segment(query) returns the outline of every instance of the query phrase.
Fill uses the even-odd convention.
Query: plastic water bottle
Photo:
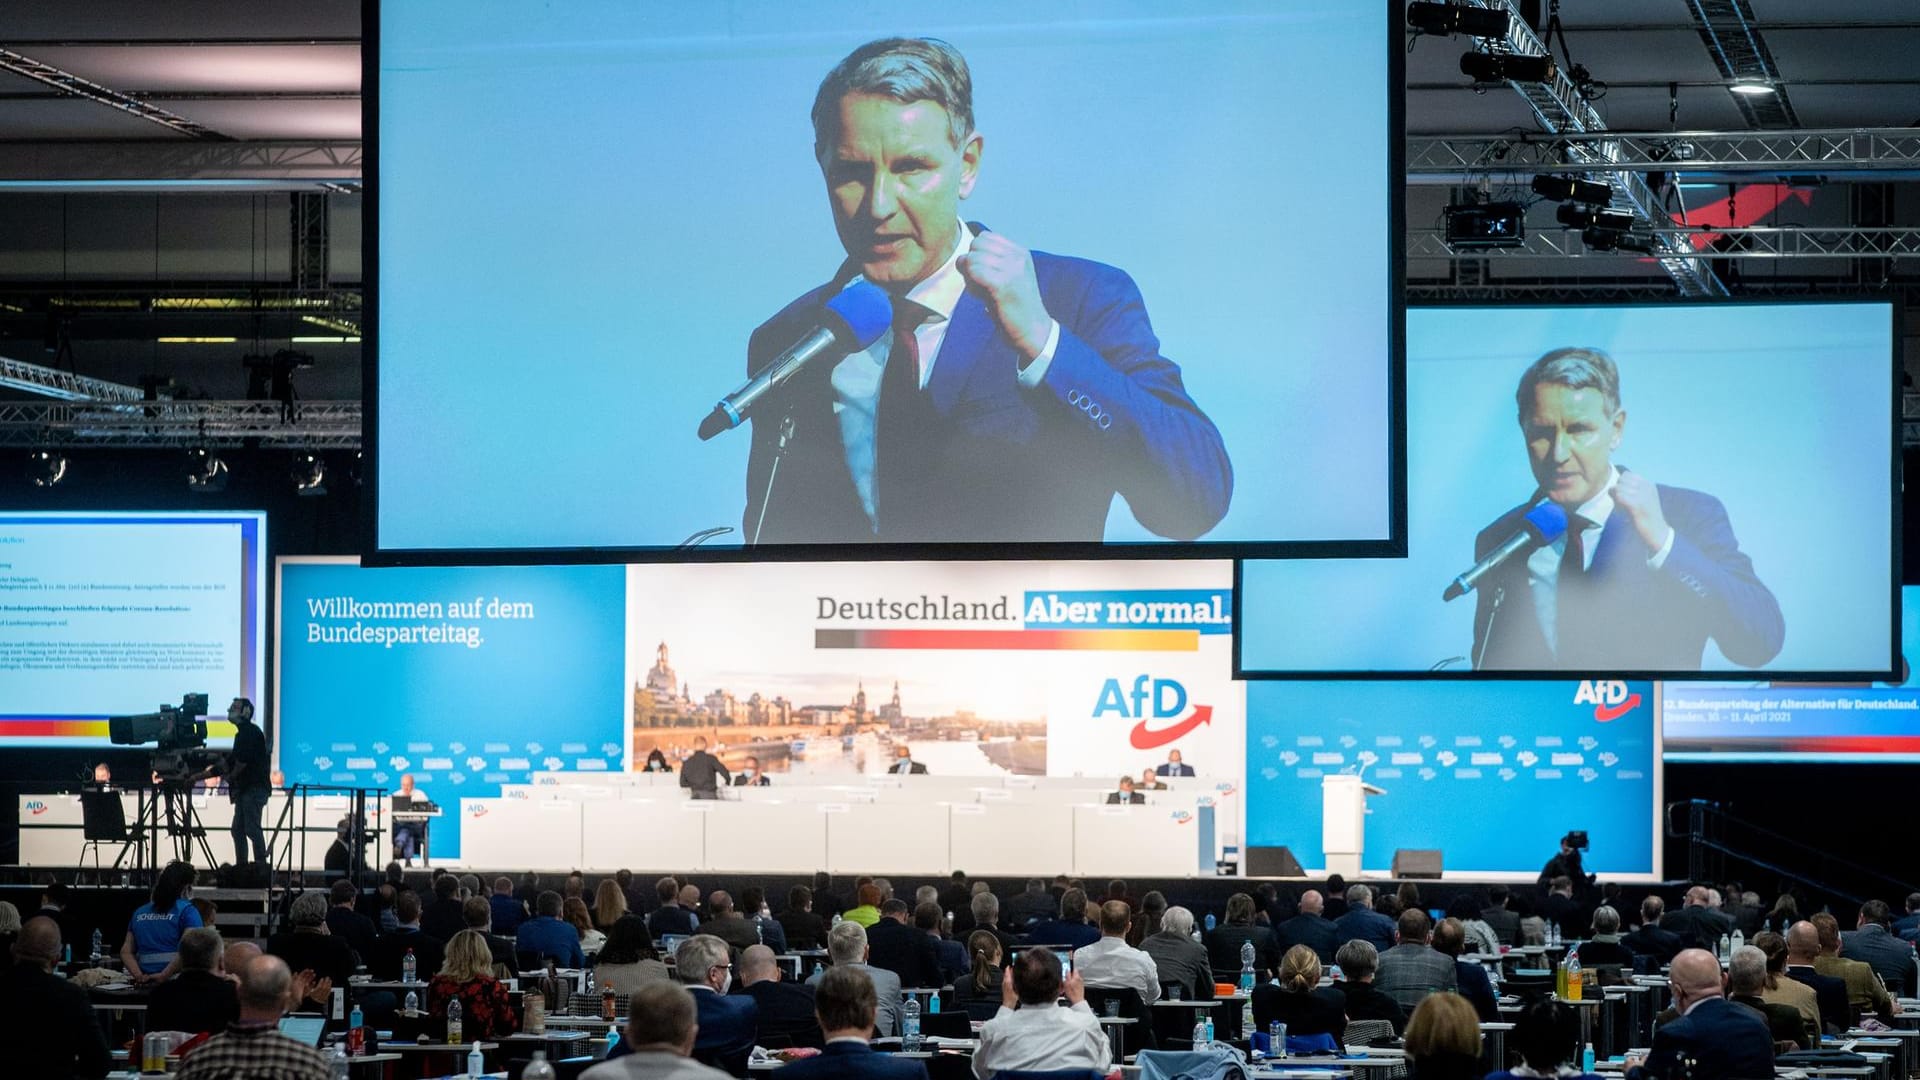
[[[450,1045],[456,1045],[464,1042],[463,1021],[463,1009],[457,996],[449,1000],[446,1017],[446,1042]]]
[[[1582,1073],[1586,1075],[1593,1075],[1595,1067],[1595,1050],[1593,1044],[1590,1042],[1584,1045],[1582,1056]]]
[[[921,1032],[921,1009],[917,995],[907,994],[902,1009],[902,1050],[911,1053],[920,1051],[923,1043]]]
[[[418,995],[416,991],[409,990],[404,1001],[404,1011],[410,1015],[418,1012]]]
[[[941,1004],[939,992],[937,990],[929,996],[928,1011],[929,1015],[940,1013]]]
[[[405,982],[417,982],[417,960],[413,948],[408,948],[405,954],[402,966],[402,977]]]
[[[836,912],[832,917],[830,925],[830,929],[833,927],[837,927],[843,920],[843,916]]]
[[[103,956],[103,939],[101,931],[97,928],[92,932],[90,960],[94,966],[99,966]]]
[[[332,1080],[349,1080],[351,1067],[344,1044],[336,1042],[329,1056],[329,1075]]]
[[[1241,1030],[1247,1039],[1251,1040],[1253,1032],[1257,1029],[1250,994],[1249,997],[1241,1003]]]
[[[1288,1056],[1286,1044],[1287,1034],[1287,1026],[1284,1022],[1275,1021],[1269,1024],[1269,1057],[1282,1058]]]
[[[1583,986],[1582,969],[1578,950],[1568,952],[1565,965],[1567,985],[1565,993],[1566,1000],[1578,1002],[1583,999]]]
[[[477,1080],[485,1076],[484,1058],[478,1041],[474,1041],[467,1059],[467,1076],[472,1080]]]
[[[818,979],[824,976],[824,966],[817,960],[811,972],[811,979]]]
[[[1196,1049],[1203,1047],[1210,1039],[1207,1022],[1202,1018],[1196,1019],[1191,1036],[1192,1045]]]
[[[1250,939],[1244,941],[1240,949],[1241,969],[1239,980],[1239,988],[1241,992],[1250,995],[1254,987],[1255,978],[1254,969],[1255,949]]]
[[[1720,936],[1718,944],[1718,953],[1719,959],[1725,961],[1730,959],[1732,942],[1729,935],[1724,934]]]
[[[545,1050],[534,1050],[530,1061],[521,1074],[522,1080],[555,1080],[556,1074],[552,1065],[547,1062]]]
[[[353,1056],[363,1055],[365,1051],[365,1032],[363,1027],[364,1019],[360,1006],[357,1002],[349,1014],[344,1053]]]
[[[1208,1044],[1215,1040],[1215,1026],[1210,1014],[1204,1020],[1205,1037]]]
[[[1195,926],[1192,931],[1192,939],[1196,944],[1200,944],[1202,941],[1202,932],[1200,926]]]
[[[759,944],[765,944],[765,939],[764,926],[761,922],[759,916],[755,915],[754,924],[757,940]]]
[[[1210,911],[1204,918],[1204,927],[1209,933],[1215,929],[1217,924],[1216,917]]]
[[[1731,934],[1730,942],[1729,959],[1731,959],[1732,955],[1745,945],[1745,940],[1743,932],[1737,928]]]

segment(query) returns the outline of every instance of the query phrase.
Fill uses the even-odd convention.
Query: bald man
[[[26,1077],[103,1077],[110,1067],[110,1054],[86,992],[53,973],[62,951],[59,926],[53,919],[39,915],[26,921],[12,947],[13,966],[0,976],[0,1049],[4,1049],[6,1074]]]
[[[1787,953],[1784,971],[1788,977],[1814,990],[1822,1028],[1826,1032],[1841,1033],[1849,1029],[1854,1021],[1846,983],[1842,979],[1821,974],[1815,966],[1821,955],[1818,931],[1812,923],[1804,920],[1791,924],[1786,935]]]
[[[813,989],[804,985],[782,981],[782,972],[772,949],[762,944],[756,944],[743,951],[738,967],[740,981],[746,993],[757,1005],[756,1045],[772,1047],[791,1046],[820,1047],[824,1041],[815,1017],[815,995]]]
[[[1324,966],[1334,964],[1334,955],[1339,943],[1336,929],[1333,923],[1324,917],[1324,897],[1319,891],[1309,889],[1300,897],[1297,915],[1280,923],[1274,930],[1282,955],[1296,945],[1305,945],[1313,949]]]
[[[1774,1075],[1774,1041],[1765,1019],[1753,1010],[1725,999],[1720,964],[1713,954],[1701,949],[1686,949],[1676,956],[1669,971],[1673,1003],[1680,1016],[1656,1029],[1648,1059],[1629,1071],[1630,1078],[1675,1076],[1684,1057],[1695,1061],[1692,1076],[1762,1078]]]

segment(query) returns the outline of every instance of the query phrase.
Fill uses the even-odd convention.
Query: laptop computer
[[[295,1014],[284,1016],[279,1023],[280,1033],[301,1043],[318,1048],[325,1030],[326,1017],[318,1015]]]

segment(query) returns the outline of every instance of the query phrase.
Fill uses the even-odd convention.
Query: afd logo
[[[31,815],[36,816],[42,815],[48,812],[49,808],[48,804],[40,800],[30,800],[25,804],[25,808]]]
[[[1625,716],[1641,704],[1641,696],[1637,693],[1630,693],[1626,682],[1615,680],[1584,680],[1578,686],[1573,699],[1575,705],[1590,704],[1594,706],[1594,721],[1602,723],[1610,722]]]
[[[1211,722],[1211,705],[1196,705],[1184,718],[1179,715],[1187,708],[1188,696],[1183,684],[1171,679],[1160,679],[1142,674],[1134,677],[1130,685],[1117,678],[1110,678],[1104,683],[1092,712],[1093,718],[1100,719],[1112,715],[1137,721],[1129,733],[1129,743],[1135,750],[1147,750],[1165,746]],[[1150,726],[1150,721],[1162,721],[1180,716],[1174,723],[1157,727]]]
[[[1170,819],[1176,823],[1182,825],[1192,824],[1195,819],[1195,815],[1192,811],[1184,810],[1176,810],[1171,812]]]
[[[468,816],[475,818],[480,818],[486,816],[488,812],[486,805],[481,803],[474,803],[468,810]]]

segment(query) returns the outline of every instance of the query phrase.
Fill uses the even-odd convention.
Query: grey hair
[[[727,966],[731,963],[729,949],[725,941],[711,934],[695,934],[680,942],[674,954],[676,975],[684,982],[704,984],[709,969],[718,966]]]
[[[0,901],[0,933],[12,933],[17,935],[22,928],[22,920],[17,907],[10,902]]]
[[[311,927],[325,924],[329,899],[328,894],[315,890],[310,890],[300,894],[290,906],[288,916],[292,925],[296,927]]]
[[[1619,931],[1621,924],[1621,919],[1619,914],[1612,906],[1602,905],[1595,910],[1592,919],[1592,928],[1596,933],[1607,934],[1613,934]]]
[[[1000,905],[997,899],[991,892],[976,893],[971,899],[970,906],[971,913],[976,923],[989,923],[998,919]]]
[[[914,901],[915,906],[929,902],[938,902],[939,892],[936,887],[929,885],[924,885],[916,889]]]
[[[1335,954],[1335,962],[1347,979],[1360,979],[1374,974],[1378,968],[1378,951],[1374,945],[1363,939],[1355,938],[1342,945]]]
[[[820,84],[812,109],[816,160],[823,160],[829,145],[836,138],[840,103],[848,94],[860,94],[885,97],[901,103],[929,101],[945,109],[949,117],[949,137],[956,148],[963,146],[974,130],[971,76],[966,60],[954,46],[935,38],[885,38],[871,41],[855,49],[832,69]]]
[[[178,947],[178,957],[183,970],[204,971],[210,972],[216,967],[224,952],[224,943],[218,931],[208,927],[196,927],[183,932]]]
[[[1168,931],[1184,937],[1192,934],[1194,921],[1191,911],[1182,906],[1173,906],[1166,909],[1161,918],[1161,927],[1163,931]]]
[[[828,936],[828,949],[831,961],[835,964],[859,963],[865,960],[868,944],[866,930],[856,922],[844,920],[831,929]]]
[[[1346,890],[1345,897],[1347,902],[1350,906],[1371,907],[1373,893],[1369,887],[1363,884],[1353,884]]]
[[[1535,388],[1545,382],[1573,389],[1595,389],[1602,395],[1609,417],[1619,411],[1621,400],[1619,375],[1615,363],[1607,353],[1598,349],[1579,347],[1568,347],[1550,351],[1531,364],[1523,374],[1516,392],[1517,409],[1522,422],[1532,404]]]
[[[1729,965],[1730,989],[1737,994],[1757,994],[1764,989],[1767,979],[1767,957],[1765,951],[1750,945],[1744,945],[1733,952]]]

